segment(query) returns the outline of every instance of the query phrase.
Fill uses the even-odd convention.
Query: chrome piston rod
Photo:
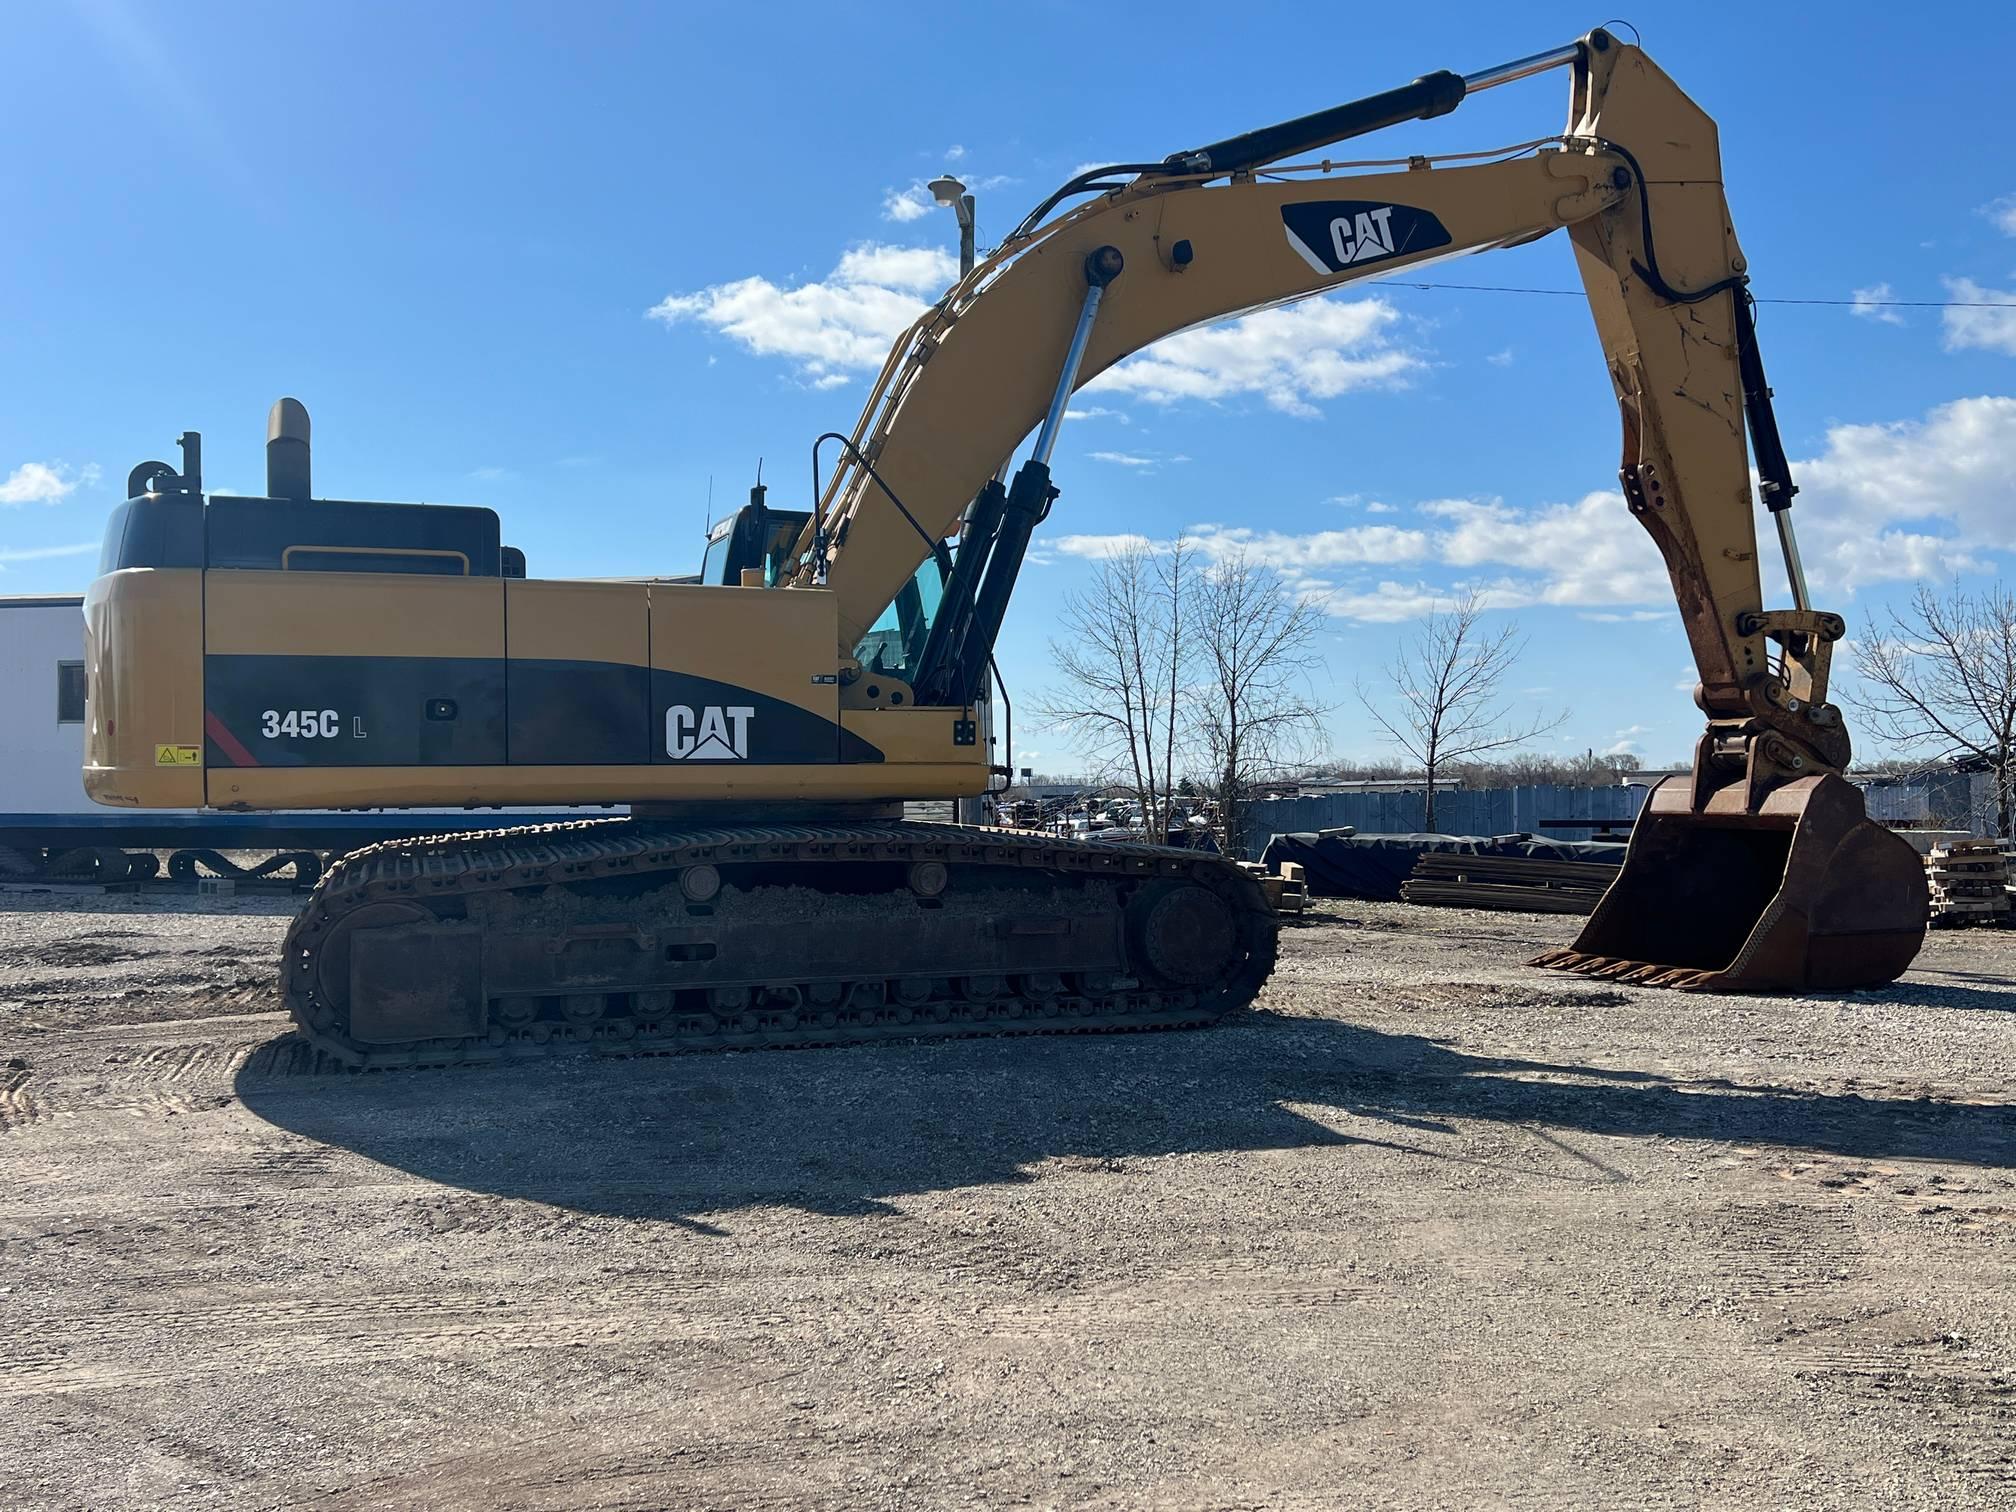
[[[1803,565],[1791,518],[1791,511],[1788,507],[1772,511],[1778,537],[1786,567],[1795,608],[1803,613],[1811,608]]]
[[[1088,256],[1086,263],[1087,288],[1053,396],[1040,428],[1029,460],[1047,466],[1055,446],[1069,401],[1077,386],[1078,377],[1106,286],[1123,270],[1122,256],[1116,248],[1103,246]]]
[[[1584,43],[1577,41],[1463,76],[1463,82],[1466,94],[1520,80],[1551,69],[1576,63],[1582,58]]]

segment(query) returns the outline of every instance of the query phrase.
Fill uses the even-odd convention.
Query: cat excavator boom
[[[1173,332],[1453,256],[1569,232],[1623,417],[1625,502],[1662,550],[1696,662],[1707,725],[1692,775],[1653,794],[1620,876],[1575,947],[1543,963],[1675,986],[1792,989],[1889,981],[1922,942],[1925,890],[1910,848],[1864,818],[1826,673],[1843,621],[1809,605],[1788,510],[1793,493],[1765,384],[1712,121],[1640,51],[1599,30],[1570,45],[1467,77],[1449,73],[1208,146],[1077,176],[899,338],[853,431],[820,438],[806,509],[771,508],[762,492],[714,536],[699,580],[548,581],[528,576],[488,511],[311,498],[306,411],[284,400],[271,418],[268,499],[205,498],[195,461],[137,467],[86,605],[91,684],[85,786],[101,803],[227,807],[628,802],[631,818],[374,847],[331,868],[288,937],[282,982],[304,1032],[353,1064],[390,1064],[548,1053],[573,1045],[787,1044],[908,1034],[1192,1024],[1252,998],[1273,963],[1273,924],[1251,879],[1217,857],[901,821],[893,804],[981,793],[991,773],[979,732],[989,664],[1032,535],[1059,495],[1049,468],[1071,393],[1115,363]],[[1357,165],[1283,159],[1459,105],[1465,95],[1554,67],[1573,78],[1563,133],[1509,154]],[[1765,607],[1745,428],[1790,571],[1791,608]]]

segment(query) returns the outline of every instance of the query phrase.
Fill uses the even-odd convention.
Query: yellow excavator
[[[630,816],[380,844],[342,858],[323,876],[285,942],[281,985],[303,1034],[337,1058],[362,1066],[1002,1032],[1132,1029],[1204,1024],[1253,999],[1275,961],[1275,923],[1252,878],[1219,856],[901,819],[901,801],[977,796],[991,784],[984,715],[991,655],[1032,534],[1058,498],[1049,467],[1068,399],[1082,383],[1169,333],[1446,258],[1569,232],[1623,418],[1623,497],[1663,552],[1697,666],[1706,725],[1691,776],[1662,784],[1640,816],[1622,872],[1574,946],[1538,963],[1662,986],[1790,990],[1882,984],[1905,970],[1922,943],[1927,899],[1916,855],[1865,816],[1827,674],[1843,619],[1810,606],[1788,510],[1794,492],[1765,381],[1712,121],[1641,51],[1598,29],[1572,44],[1465,77],[1450,72],[1201,148],[1074,176],[898,339],[853,432],[819,438],[805,509],[772,508],[762,492],[711,536],[700,577],[556,582],[532,577],[489,509],[315,499],[306,410],[283,399],[269,420],[267,498],[205,496],[194,433],[179,464],[136,467],[86,603],[90,691],[84,785],[104,805],[238,809],[628,803]],[[1469,94],[1559,67],[1573,79],[1566,130],[1506,152],[1373,163],[1289,160],[1387,126],[1449,113]],[[1764,607],[1745,429],[1789,572],[1792,608]]]

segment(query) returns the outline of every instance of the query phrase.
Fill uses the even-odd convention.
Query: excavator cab
[[[710,528],[699,580],[704,584],[742,587],[744,571],[760,571],[762,586],[772,586],[789,567],[789,550],[811,518],[810,511],[773,508],[766,503],[767,487],[759,482],[751,490],[750,502]]]

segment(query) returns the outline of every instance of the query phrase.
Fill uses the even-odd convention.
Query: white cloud
[[[1478,589],[1489,607],[1558,606],[1586,610],[1581,618],[1598,624],[1677,623],[1671,586],[1657,549],[1613,490],[1519,509],[1498,500],[1441,499],[1420,504],[1421,529],[1381,523],[1301,533],[1211,523],[1192,526],[1189,535],[1206,554],[1222,557],[1236,550],[1280,572],[1295,590],[1342,618],[1378,622],[1405,620],[1449,603],[1467,585]],[[2016,550],[2016,512],[2007,508],[2008,478],[2016,474],[2016,397],[1982,396],[1939,405],[1921,420],[1831,427],[1819,456],[1792,464],[1802,492],[1795,510],[1809,577],[1815,585],[1841,596],[1879,582],[1934,578],[1981,567],[1989,554]],[[1433,566],[1454,569],[1454,584],[1369,582],[1353,569]],[[1143,536],[1071,536],[1061,548],[1067,555],[1098,556]],[[1758,522],[1758,547],[1768,592],[1782,588],[1769,524]]]
[[[16,505],[28,503],[55,503],[68,496],[81,486],[91,486],[98,482],[102,472],[95,463],[74,469],[62,462],[31,462],[20,463],[0,484],[0,505]]]
[[[1398,512],[1396,506],[1378,501],[1369,501],[1363,507],[1365,512],[1369,514],[1390,514]]]
[[[1794,507],[1810,576],[1850,591],[1870,582],[1942,576],[1979,565],[1978,551],[2016,548],[2016,516],[2008,508],[2008,479],[2016,469],[2016,397],[1981,396],[1956,400],[1932,409],[1921,421],[1831,426],[1822,456],[1792,465],[1802,492]]]
[[[1067,408],[1064,418],[1068,420],[1111,419],[1123,425],[1132,425],[1133,417],[1124,411],[1095,406],[1087,406],[1079,408]]]
[[[1505,348],[1487,355],[1485,360],[1491,365],[1499,367],[1509,367],[1515,361],[1515,354],[1512,348]]]
[[[1164,459],[1157,456],[1106,450],[1100,450],[1089,453],[1090,460],[1132,468],[1153,469]],[[1188,457],[1178,457],[1167,460],[1188,461]]]
[[[967,149],[963,145],[955,144],[947,148],[943,156],[947,162],[957,162],[966,156]]]
[[[1999,306],[1982,308],[1950,306],[1942,311],[1944,345],[1948,351],[1974,348],[2016,355],[2016,292],[1983,286],[1970,279],[1948,277],[1943,282],[1951,298],[1964,304]]]
[[[1309,418],[1317,413],[1314,402],[1362,388],[1402,388],[1423,365],[1421,357],[1393,345],[1391,332],[1401,317],[1393,306],[1380,298],[1351,301],[1320,298],[1173,335],[1106,371],[1085,386],[1087,392],[1127,393],[1160,405],[1189,400],[1215,401],[1253,394],[1283,413]]]
[[[2001,197],[1982,207],[1982,212],[2006,235],[2016,237],[2016,194]]]
[[[519,474],[508,468],[495,465],[485,465],[472,470],[468,476],[475,480],[488,482],[507,481],[515,480]]]
[[[1157,404],[1256,396],[1277,410],[1305,418],[1317,414],[1316,402],[1364,388],[1402,388],[1426,364],[1420,355],[1395,344],[1400,312],[1383,299],[1342,300],[1318,298],[1179,333],[1116,365],[1085,385],[1086,391],[1128,395]],[[826,279],[787,286],[758,275],[668,295],[645,314],[668,325],[691,321],[728,337],[753,355],[791,359],[804,381],[834,387],[850,373],[879,368],[895,338],[957,279],[957,259],[943,248],[868,244],[848,251]],[[886,198],[884,216],[901,221],[918,219],[932,208],[928,192],[917,183]],[[1118,413],[1094,403],[1077,407],[1073,418],[1111,417]],[[974,187],[1003,182],[991,177]]]
[[[0,564],[50,559],[90,554],[100,550],[100,542],[85,542],[67,545],[49,547],[0,549]]]
[[[909,223],[926,217],[937,207],[934,200],[921,182],[915,182],[902,189],[885,191],[881,213],[884,220],[899,223]]]
[[[1384,579],[1372,587],[1342,588],[1319,584],[1305,585],[1302,596],[1335,617],[1364,623],[1385,624],[1405,623],[1454,608],[1461,599],[1460,592],[1423,583],[1404,584]]]
[[[801,378],[826,388],[846,382],[846,373],[880,368],[893,342],[957,276],[957,258],[943,249],[869,244],[849,250],[826,280],[784,288],[759,275],[709,287],[693,293],[669,295],[646,314],[671,326],[689,320],[724,335],[755,355],[794,360]]]
[[[1300,535],[1210,524],[1196,526],[1190,535],[1207,554],[1219,557],[1240,553],[1253,561],[1294,575],[1348,565],[1410,563],[1426,558],[1430,542],[1426,532],[1383,525],[1367,525]]]
[[[1643,755],[1642,737],[1656,733],[1653,728],[1642,724],[1634,724],[1614,732],[1614,743],[1603,750],[1602,754],[1609,756]],[[1688,685],[1690,692],[1693,685],[1691,681]]]
[[[1444,563],[1460,567],[1503,565],[1539,575],[1532,592],[1538,602],[1567,605],[1632,604],[1665,597],[1669,582],[1656,548],[1613,490],[1588,493],[1574,504],[1550,504],[1518,511],[1497,501],[1441,500],[1423,504],[1420,511],[1450,523],[1437,537],[1437,554]]]
[[[1897,310],[1885,304],[1895,298],[1894,290],[1888,282],[1881,282],[1872,286],[1852,290],[1853,303],[1850,311],[1854,316],[1900,326],[1905,324],[1904,316]]]
[[[1092,560],[1106,559],[1117,556],[1129,550],[1146,549],[1154,544],[1148,537],[1138,534],[1110,534],[1106,535],[1067,535],[1056,540],[1052,545],[1055,551],[1062,554]]]

